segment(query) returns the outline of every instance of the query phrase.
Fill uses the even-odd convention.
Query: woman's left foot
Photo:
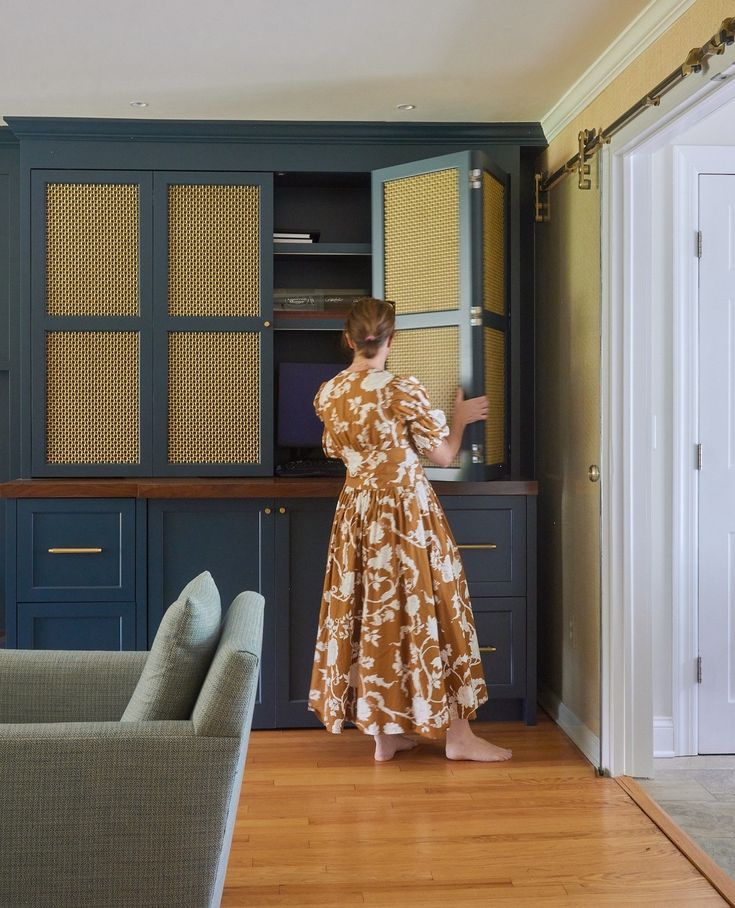
[[[375,761],[382,762],[390,761],[399,751],[405,751],[413,749],[417,746],[417,742],[412,740],[401,734],[379,734],[374,736],[375,740]]]

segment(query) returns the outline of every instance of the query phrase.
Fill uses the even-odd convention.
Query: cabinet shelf
[[[274,310],[274,329],[329,330],[342,330],[350,305],[343,307],[326,310]]]
[[[371,243],[274,243],[274,255],[325,256],[370,256],[372,252]]]

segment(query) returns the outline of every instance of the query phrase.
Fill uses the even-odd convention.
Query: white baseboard
[[[654,758],[675,757],[674,740],[674,726],[672,717],[654,716],[653,723],[653,740]]]
[[[538,698],[539,702],[543,708],[595,767],[600,766],[600,746],[599,737],[592,732],[550,689],[540,688]]]

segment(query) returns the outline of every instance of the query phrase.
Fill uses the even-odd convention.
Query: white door
[[[725,174],[699,175],[699,218],[702,242],[699,270],[700,370],[699,433],[702,446],[702,467],[699,477],[699,650],[701,662],[701,683],[699,689],[699,753],[735,753],[735,175]]]

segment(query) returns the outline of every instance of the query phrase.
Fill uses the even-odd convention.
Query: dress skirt
[[[340,733],[345,722],[353,723],[366,734],[415,732],[428,737],[441,737],[452,718],[474,718],[477,708],[488,699],[467,585],[460,555],[438,499],[419,465],[415,465],[404,478],[388,469],[389,481],[381,482],[380,472],[348,477],[337,506],[330,543],[308,706],[331,732]]]

